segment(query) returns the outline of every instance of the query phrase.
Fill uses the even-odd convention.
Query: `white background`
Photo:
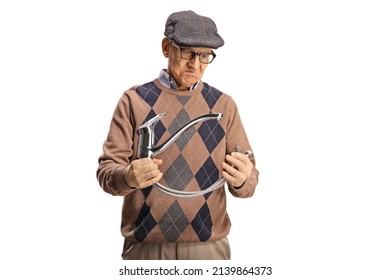
[[[121,261],[122,238],[119,231],[122,198],[109,196],[100,189],[95,176],[97,162],[114,108],[123,91],[132,86],[153,80],[167,64],[160,47],[166,19],[172,12],[190,9],[214,19],[226,44],[217,51],[218,58],[207,69],[203,80],[232,96],[238,105],[257,159],[260,181],[254,197],[242,200],[229,197],[228,206],[233,225],[230,237],[233,260],[222,265],[240,265],[273,266],[272,279],[390,279],[389,203],[390,171],[389,95],[390,59],[390,10],[385,1],[183,1],[41,1],[2,1],[0,5],[0,112],[1,116],[0,273],[0,279],[125,279],[118,276],[118,269],[131,263]],[[211,262],[185,263],[183,265],[213,267]],[[150,263],[140,265],[160,265],[165,262]]]

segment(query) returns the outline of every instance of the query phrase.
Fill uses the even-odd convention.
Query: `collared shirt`
[[[159,80],[165,87],[177,90],[177,84],[173,77],[166,72],[166,69],[162,69],[160,72],[159,76]],[[189,91],[191,91],[195,89],[199,84],[199,82],[196,82],[195,84],[188,88],[186,89]]]

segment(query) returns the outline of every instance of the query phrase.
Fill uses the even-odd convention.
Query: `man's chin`
[[[196,77],[190,77],[186,79],[183,82],[183,84],[187,86],[187,87],[191,87],[193,85],[200,80]]]

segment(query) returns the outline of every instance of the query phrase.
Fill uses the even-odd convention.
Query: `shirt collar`
[[[159,80],[165,87],[177,90],[177,86],[176,82],[173,77],[166,72],[166,69],[162,69],[160,72],[159,76]],[[190,91],[196,89],[199,84],[199,82],[197,82],[186,90]]]

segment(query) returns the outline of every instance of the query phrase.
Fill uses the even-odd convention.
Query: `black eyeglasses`
[[[189,48],[187,48],[181,47],[176,44],[173,42],[171,42],[173,46],[180,50],[180,54],[182,59],[188,60],[192,60],[195,56],[199,56],[200,63],[209,64],[215,59],[216,55],[212,50],[211,53],[207,52],[196,52],[193,50]]]

